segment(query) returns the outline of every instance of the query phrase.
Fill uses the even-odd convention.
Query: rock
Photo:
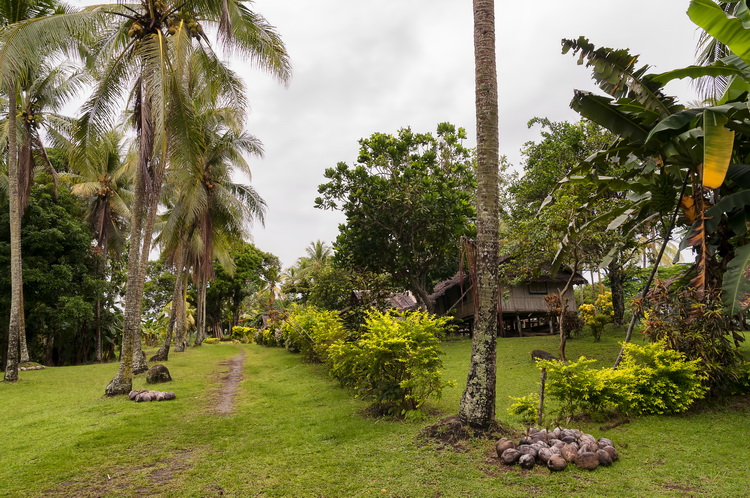
[[[523,468],[528,470],[532,469],[535,465],[535,457],[530,454],[525,454],[520,456],[519,461],[519,465]]]
[[[598,449],[596,453],[598,456],[600,465],[605,466],[610,466],[613,462],[608,452],[602,449]]]
[[[168,370],[167,367],[161,364],[157,364],[148,369],[146,376],[146,383],[151,384],[162,383],[172,381],[172,379]]]
[[[555,472],[564,470],[567,466],[567,461],[560,455],[552,455],[547,462],[547,466],[550,471],[555,471]]]
[[[501,438],[503,439],[498,440],[496,444],[496,451],[499,458],[505,450],[510,448],[515,449],[517,445],[513,441],[506,438]]]
[[[600,449],[602,449],[608,446],[613,447],[615,447],[613,443],[610,439],[601,437],[603,438],[599,438],[598,442],[597,442]]]
[[[522,454],[518,450],[511,448],[504,450],[501,456],[501,459],[505,465],[512,465],[516,463]]]
[[[531,358],[534,362],[535,361],[539,359],[544,360],[556,360],[559,358],[557,358],[550,353],[547,352],[542,350],[533,350],[531,353]]]
[[[577,446],[574,446],[574,442],[570,444],[566,444],[562,447],[560,451],[561,455],[567,462],[571,462],[575,460],[578,455],[577,450],[578,450]]]
[[[129,399],[131,400],[135,400],[136,396],[140,393],[139,392],[135,390],[131,390],[129,394]]]
[[[575,458],[574,462],[577,467],[584,470],[593,470],[598,467],[600,462],[597,453],[590,452],[586,452],[579,455]]]
[[[612,446],[607,446],[603,448],[603,451],[607,452],[613,462],[618,460],[617,459],[619,458],[617,450]]]

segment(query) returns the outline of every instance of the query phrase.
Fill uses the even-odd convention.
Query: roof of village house
[[[389,306],[400,311],[414,310],[419,307],[418,303],[412,292],[407,290],[399,293],[395,292],[389,295],[386,300]],[[367,298],[369,291],[365,290],[354,290],[353,292],[357,300],[362,302]]]
[[[449,279],[436,284],[430,298],[435,299],[442,297],[449,289],[459,285],[468,290],[471,284],[468,272],[463,271],[458,273]],[[536,282],[555,283],[566,283],[571,273],[571,271],[560,269],[554,277],[550,275],[542,275],[528,280],[524,283]],[[577,272],[573,279],[572,283],[578,285],[587,283],[586,279]],[[505,257],[501,258],[500,265],[509,264],[513,258]]]

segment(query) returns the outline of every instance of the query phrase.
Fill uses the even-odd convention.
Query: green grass
[[[196,496],[223,494],[233,496],[383,496],[382,489],[390,496],[513,496],[536,495],[679,496],[705,493],[715,496],[745,496],[750,488],[750,474],[746,471],[749,401],[736,399],[731,405],[667,417],[642,417],[602,434],[598,423],[578,424],[582,429],[613,439],[623,457],[613,467],[587,472],[571,469],[555,475],[540,467],[531,471],[502,467],[491,456],[492,442],[476,440],[461,453],[418,441],[417,434],[422,427],[456,412],[468,366],[471,346],[468,339],[445,343],[445,378],[457,380],[457,387],[447,389],[442,400],[430,403],[426,420],[405,422],[369,418],[365,404],[337,386],[319,365],[304,364],[298,355],[254,345],[209,345],[173,356],[168,365],[175,381],[164,389],[177,392],[176,401],[136,404],[123,397],[111,399],[102,396],[104,387],[117,368],[114,364],[56,368],[21,373],[17,385],[0,384],[0,496],[61,495],[65,496],[136,495]],[[524,395],[538,388],[538,372],[529,359],[531,349],[557,350],[555,337],[501,339],[498,348],[498,418],[505,419],[510,396]],[[244,375],[233,416],[217,417],[211,410],[225,360],[238,354],[246,350]],[[609,365],[619,351],[615,337],[607,334],[599,344],[584,338],[568,343],[569,358],[585,354]],[[134,387],[143,387],[145,380],[139,375]]]

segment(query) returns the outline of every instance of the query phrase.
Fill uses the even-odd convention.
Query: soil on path
[[[220,365],[225,365],[229,367],[228,371],[221,376],[221,387],[217,394],[217,396],[213,411],[217,414],[223,416],[230,416],[234,411],[235,398],[239,389],[239,384],[242,379],[242,372],[246,353],[243,349],[241,354],[235,357],[220,363]]]

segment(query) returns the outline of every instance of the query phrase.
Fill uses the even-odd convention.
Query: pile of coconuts
[[[156,391],[145,389],[139,390],[132,390],[129,394],[129,399],[133,401],[139,402],[160,401],[172,400],[176,398],[175,392],[166,392]]]
[[[550,471],[563,471],[569,463],[574,463],[579,469],[592,470],[600,466],[608,466],[618,459],[618,454],[611,440],[604,438],[597,439],[593,436],[576,429],[566,429],[558,427],[553,430],[530,428],[526,431],[518,444],[512,440],[505,438],[500,439],[496,444],[496,451],[499,459],[506,465],[513,465],[517,463],[524,469],[531,469],[536,465],[546,465]]]

